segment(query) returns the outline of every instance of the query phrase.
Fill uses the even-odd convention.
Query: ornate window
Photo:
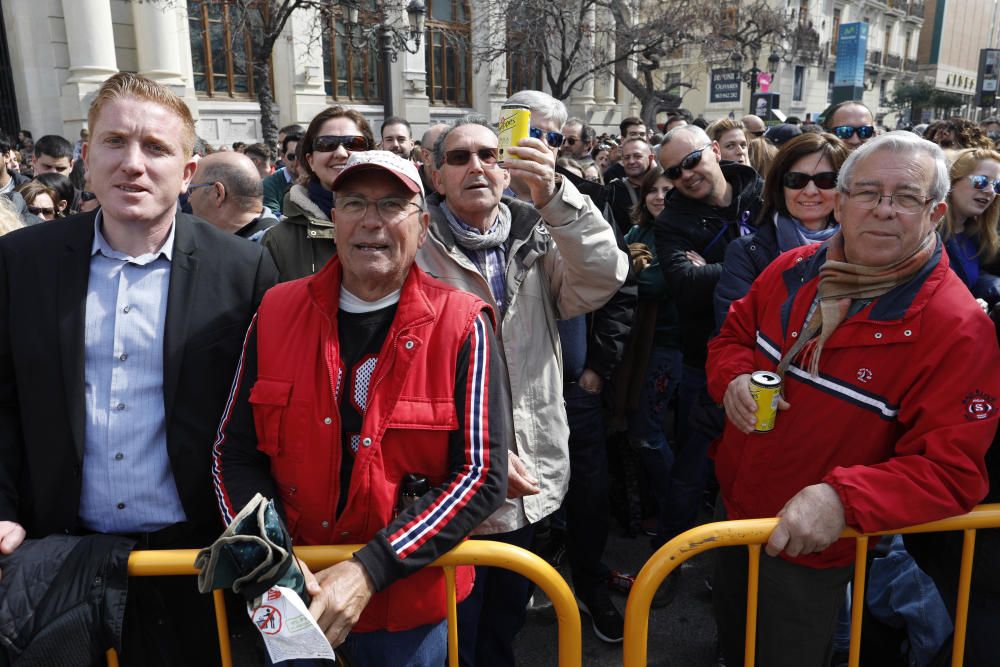
[[[471,40],[471,14],[467,0],[427,0],[427,13],[425,45],[427,80],[427,93],[431,104],[468,107],[472,105],[471,87],[472,73],[470,48]]]
[[[197,93],[205,96],[254,97],[256,92],[253,80],[253,61],[250,33],[260,29],[260,15],[255,11],[245,11],[240,2],[233,0],[188,0],[187,4],[194,84]]]
[[[323,51],[326,56],[324,67],[324,79],[326,94],[336,102],[345,102],[380,103],[383,99],[379,50],[373,42],[361,49],[356,50],[352,48],[347,38],[342,6],[338,6],[331,14],[329,29],[323,32]],[[369,26],[379,21],[374,0],[363,0],[360,4],[359,21],[362,26]]]

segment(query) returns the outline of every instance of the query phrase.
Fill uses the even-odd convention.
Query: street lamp
[[[759,53],[761,48],[759,44],[754,43],[750,45],[752,62],[749,70],[742,71],[743,56],[741,52],[737,51],[732,54],[731,59],[741,79],[749,85],[751,96],[749,113],[754,113],[753,102],[753,96],[757,91],[759,87],[759,83],[758,78],[762,71],[758,66]],[[773,76],[777,71],[778,65],[781,59],[777,53],[772,51],[767,59],[767,71]]]
[[[396,62],[400,51],[414,54],[418,52],[425,27],[426,15],[426,8],[422,0],[411,0],[406,8],[409,26],[408,32],[404,32],[389,22],[385,5],[379,1],[376,8],[379,18],[378,24],[361,27],[359,20],[360,9],[358,0],[343,0],[342,5],[346,7],[346,37],[351,48],[357,51],[369,46],[373,41],[377,42],[381,59],[383,90],[384,119],[393,116],[391,73],[391,63]]]

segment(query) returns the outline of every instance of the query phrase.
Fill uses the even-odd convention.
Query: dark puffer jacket
[[[0,667],[12,664],[67,667],[103,664],[106,650],[112,647],[120,651],[127,589],[127,562],[135,542],[124,537],[105,535],[78,537],[54,535],[38,540],[27,540],[11,555],[0,558]]]
[[[763,181],[752,168],[736,163],[725,163],[719,165],[726,180],[734,188],[731,203],[727,208],[716,208],[702,201],[689,199],[675,189],[668,193],[663,211],[654,223],[656,251],[670,294],[676,301],[680,324],[680,343],[685,365],[703,369],[707,356],[707,343],[715,325],[713,295],[722,271],[722,264],[728,243],[741,236],[741,222],[751,225],[757,220],[762,205],[761,196]],[[685,251],[695,251],[705,259],[706,266],[696,266],[686,258]]]

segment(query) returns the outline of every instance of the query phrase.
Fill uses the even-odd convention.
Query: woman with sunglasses
[[[975,297],[983,299],[991,306],[1000,301],[1000,278],[986,270],[986,266],[995,260],[1000,250],[1000,238],[997,227],[1000,220],[1000,203],[997,196],[1000,191],[1000,152],[981,148],[970,148],[957,153],[950,169],[951,189],[947,198],[948,208],[940,229],[953,271],[962,279]]]
[[[333,205],[332,183],[342,170],[352,152],[370,150],[374,145],[373,133],[367,120],[357,110],[334,106],[324,110],[313,119],[297,147],[299,181],[290,188],[283,201],[282,210],[285,217],[262,237],[261,243],[270,251],[283,281],[291,280],[314,274],[336,253],[331,216]]]
[[[849,154],[848,145],[830,133],[807,133],[790,140],[778,151],[768,173],[763,192],[763,203],[755,234],[735,240],[727,249],[721,277],[714,294],[716,325],[721,328],[731,302],[744,296],[757,276],[782,252],[811,243],[821,243],[831,237],[839,227],[833,216],[838,171]]]
[[[50,221],[56,219],[59,212],[56,205],[57,195],[53,189],[37,181],[33,180],[23,184],[15,189],[24,199],[27,205],[27,212],[42,221]]]

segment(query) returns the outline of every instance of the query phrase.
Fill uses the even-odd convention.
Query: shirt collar
[[[161,248],[156,252],[144,254],[138,257],[133,257],[113,249],[102,234],[102,210],[98,209],[94,224],[94,238],[91,251],[91,257],[99,253],[105,257],[122,260],[141,266],[151,263],[161,256],[171,262],[175,238],[176,218],[172,223],[167,237]]]

